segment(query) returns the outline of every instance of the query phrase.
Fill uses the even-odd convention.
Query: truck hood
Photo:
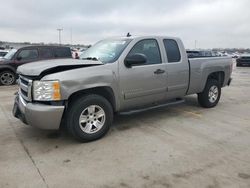
[[[48,74],[60,72],[68,70],[86,67],[102,65],[104,64],[99,61],[86,60],[66,59],[58,59],[56,60],[50,60],[40,61],[32,63],[29,63],[18,67],[17,72],[19,74],[29,76],[44,76]]]

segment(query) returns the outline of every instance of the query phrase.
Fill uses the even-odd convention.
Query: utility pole
[[[195,49],[197,49],[197,40],[195,40]]]
[[[73,39],[72,28],[70,28],[70,33],[71,45],[73,45]]]
[[[59,45],[61,45],[61,33],[63,30],[64,29],[60,28],[56,30],[59,32]]]

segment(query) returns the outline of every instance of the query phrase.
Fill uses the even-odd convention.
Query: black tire
[[[15,73],[9,70],[5,70],[5,71],[0,72],[0,85],[6,85],[4,86],[14,85],[16,82],[16,77]],[[10,80],[7,80],[8,79]]]
[[[221,87],[220,83],[216,80],[212,79],[209,79],[206,84],[205,88],[204,88],[203,92],[198,94],[198,101],[201,106],[205,108],[210,108],[215,107],[218,103],[220,99],[221,93]],[[216,87],[218,90],[218,95],[216,99],[217,100],[215,100],[211,102],[211,97],[209,97],[209,93],[210,89],[214,88],[212,87]]]
[[[239,63],[236,64],[237,67],[241,67],[243,65]]]
[[[89,95],[84,95],[74,100],[70,103],[68,108],[66,112],[66,125],[67,129],[71,134],[76,139],[81,142],[87,142],[99,139],[105,135],[108,132],[113,120],[113,109],[111,105],[108,100],[101,96],[93,94]],[[105,121],[103,121],[104,123],[101,128],[97,132],[93,133],[87,133],[83,131],[84,127],[81,126],[79,120],[80,117],[84,111],[84,110],[93,105],[95,105],[99,107],[103,110],[105,115],[104,117]],[[97,129],[99,129],[92,125],[91,125],[92,129],[93,127]],[[87,121],[85,126],[87,127]],[[91,123],[92,124],[92,120]]]

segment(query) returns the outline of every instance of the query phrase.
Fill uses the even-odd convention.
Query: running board
[[[118,115],[128,115],[132,114],[139,113],[147,111],[154,109],[156,109],[170,106],[180,104],[185,102],[185,100],[181,98],[177,98],[177,99],[173,101],[173,100],[166,102],[166,103],[153,106],[140,109],[128,111],[118,113],[120,114]]]

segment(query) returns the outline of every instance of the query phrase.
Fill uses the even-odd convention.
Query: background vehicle
[[[187,51],[188,58],[192,58],[205,57],[210,57],[215,56],[212,51],[208,50],[187,50],[186,53]]]
[[[5,56],[8,52],[7,50],[0,50],[0,58]]]
[[[250,63],[250,54],[244,54],[240,55],[236,61],[238,63],[235,65],[239,66],[248,65],[249,67]]]
[[[60,58],[72,58],[70,48],[66,47],[56,46],[31,46],[27,47],[21,48],[17,50],[13,49],[9,53],[5,55],[3,59],[0,59],[0,85],[10,85],[15,84],[16,78],[17,78],[16,74],[16,70],[18,66],[28,63],[42,60]]]
[[[202,107],[209,108],[216,106],[220,99],[221,93],[221,88],[230,84],[231,80],[232,66],[232,59],[226,57],[198,58],[188,59],[185,49],[180,39],[167,37],[128,37],[124,38],[113,38],[101,41],[96,44],[89,49],[81,56],[81,60],[53,60],[25,65],[18,68],[18,74],[20,74],[20,91],[16,98],[13,110],[14,116],[20,119],[25,123],[43,129],[59,129],[61,124],[65,124],[70,133],[77,139],[81,141],[90,141],[100,138],[106,134],[112,123],[114,112],[123,112],[169,102],[169,100],[192,94],[198,94],[198,101]]]

